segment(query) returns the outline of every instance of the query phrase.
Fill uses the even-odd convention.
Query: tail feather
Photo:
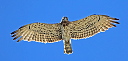
[[[65,41],[67,40],[64,40],[64,53],[67,54],[72,54],[73,53],[71,45],[71,41],[69,40]]]

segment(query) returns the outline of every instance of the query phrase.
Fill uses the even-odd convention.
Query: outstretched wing
[[[12,35],[13,33],[12,37],[16,37],[12,40],[18,39],[16,38],[19,38],[17,42],[21,41],[22,40],[29,41],[33,41],[47,43],[48,42],[49,43],[56,42],[60,40],[62,40],[61,34],[60,25],[59,23],[55,24],[51,24],[39,23],[33,23],[31,24],[25,25],[21,27],[17,30],[11,33]]]
[[[92,15],[87,17],[86,18],[71,22],[67,27],[68,30],[69,28],[69,32],[71,33],[69,33],[71,38],[74,39],[78,39],[90,37],[100,32],[105,32],[103,31],[108,30],[108,28],[115,27],[117,27],[112,23],[119,24],[118,22],[112,20],[118,20],[120,19],[113,18],[106,15]]]

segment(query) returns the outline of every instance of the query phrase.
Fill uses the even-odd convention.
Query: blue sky
[[[128,0],[0,0],[0,22],[1,20],[0,29],[0,42],[0,61],[48,61],[128,61],[128,35],[127,37],[128,31],[128,24],[127,26],[128,18]],[[14,40],[11,39],[13,39],[10,34],[12,31],[16,30],[20,27],[24,25],[36,22],[47,23],[59,23],[62,17],[65,16],[69,17],[69,20],[72,21],[78,20],[93,14],[101,14],[108,15],[112,17],[119,18],[120,20],[118,21],[122,24],[117,25],[117,27],[113,28],[110,29],[105,32],[100,33],[90,38],[77,40],[72,40],[72,45],[74,53],[70,55],[67,55],[63,53],[63,43],[62,41],[54,43],[47,43],[47,44],[35,42],[30,42],[22,41],[18,43]]]

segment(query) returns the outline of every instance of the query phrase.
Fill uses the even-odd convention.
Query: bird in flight
[[[115,27],[117,26],[113,24],[118,24],[120,23],[113,20],[118,20],[120,19],[110,17],[106,15],[91,15],[87,17],[82,19],[70,22],[68,19],[68,17],[62,17],[62,19],[60,23],[51,24],[41,23],[33,23],[25,25],[21,27],[17,30],[11,33],[14,38],[13,40],[16,40],[18,37],[18,41],[16,42],[20,42],[22,40],[29,41],[33,41],[45,43],[52,43],[57,42],[63,40],[64,46],[64,53],[67,54],[71,54],[73,53],[71,44],[71,40],[69,39],[81,39],[91,37],[96,34],[100,32],[103,32],[109,29],[110,28]]]

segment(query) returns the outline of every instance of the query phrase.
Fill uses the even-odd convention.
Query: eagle
[[[113,20],[118,20],[120,19],[109,17],[111,16],[103,15],[91,15],[89,16],[79,20],[74,21],[70,21],[69,22],[68,17],[62,17],[61,21],[62,22],[53,24],[41,23],[33,23],[25,25],[21,27],[17,30],[12,32],[11,34],[14,38],[13,40],[19,39],[18,40],[17,42],[20,42],[21,40],[28,41],[32,41],[46,43],[52,43],[57,42],[63,40],[64,46],[64,53],[67,54],[72,54],[73,52],[71,44],[71,39],[80,39],[92,37],[94,35],[98,33],[103,32],[109,29],[109,28],[116,27],[115,23],[116,24],[119,24],[119,22]]]

